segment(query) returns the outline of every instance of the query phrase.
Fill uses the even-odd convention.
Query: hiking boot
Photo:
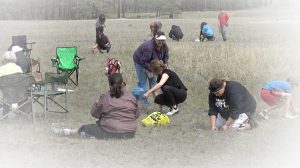
[[[177,113],[179,112],[179,108],[177,107],[174,108],[173,106],[170,111],[165,114],[168,116],[172,116]]]

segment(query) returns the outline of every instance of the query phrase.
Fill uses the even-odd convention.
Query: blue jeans
[[[138,80],[137,84],[133,90],[132,92],[135,97],[140,101],[141,101],[142,105],[147,105],[148,103],[147,99],[142,99],[143,94],[148,90],[148,86],[147,88],[148,84],[150,89],[151,88],[156,84],[156,80],[155,77],[153,77],[149,78],[146,72],[147,71],[142,65],[135,63],[134,62],[137,76],[137,80]]]
[[[227,40],[225,29],[224,25],[223,27],[220,27],[220,32],[222,36],[224,42],[225,41]]]

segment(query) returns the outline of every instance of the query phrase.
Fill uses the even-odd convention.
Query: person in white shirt
[[[21,67],[16,64],[16,59],[17,61],[15,53],[11,51],[8,51],[4,53],[3,57],[3,61],[1,62],[0,71],[0,77],[7,75],[13,74],[16,73],[23,73],[22,69],[21,68]]]

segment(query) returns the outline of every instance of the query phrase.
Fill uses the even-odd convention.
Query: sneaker
[[[270,118],[267,116],[267,113],[264,109],[263,111],[258,114],[264,119],[267,120]]]
[[[179,108],[177,107],[175,108],[171,108],[171,111],[170,111],[166,113],[167,116],[171,116],[179,112]]]
[[[284,115],[285,118],[290,119],[294,119],[298,116],[297,115],[293,115],[289,113],[288,113]]]
[[[64,132],[63,129],[54,127],[51,127],[51,132],[55,134],[60,136],[64,136]]]

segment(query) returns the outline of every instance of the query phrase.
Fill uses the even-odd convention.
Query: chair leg
[[[80,70],[76,69],[76,86],[78,86],[78,77],[79,71]]]

